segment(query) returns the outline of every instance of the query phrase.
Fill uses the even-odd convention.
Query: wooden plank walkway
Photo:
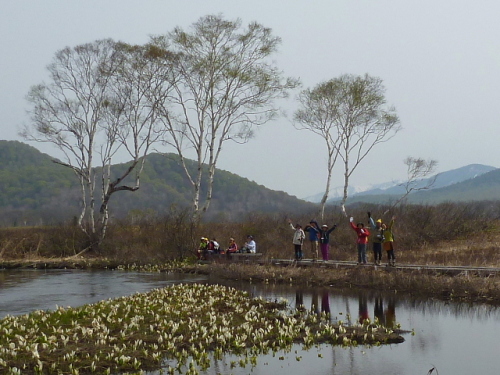
[[[379,266],[369,263],[365,265],[357,265],[357,263],[352,261],[336,261],[332,260],[326,261],[315,261],[312,259],[305,259],[300,261],[296,261],[292,259],[271,259],[270,263],[277,266],[289,266],[293,265],[299,267],[315,267],[338,268],[368,267],[378,269],[409,271],[419,271],[423,273],[437,273],[450,275],[479,276],[487,277],[500,275],[500,268],[482,267],[458,266],[423,265],[398,264],[397,262],[395,266],[388,266],[387,264],[383,263]]]
[[[292,259],[264,259],[262,253],[233,253],[228,256],[227,254],[209,254],[206,260],[200,260],[199,263],[224,263],[228,262],[235,263],[248,263],[269,264],[277,266],[311,267],[332,268],[345,268],[364,267],[390,271],[411,271],[429,274],[443,274],[452,276],[456,275],[490,277],[500,276],[500,268],[488,267],[454,266],[428,265],[417,265],[397,263],[395,266],[388,266],[385,262],[379,266],[369,263],[365,265],[358,265],[353,261],[339,261],[331,260],[327,261],[308,259],[304,259],[300,261],[296,261]]]

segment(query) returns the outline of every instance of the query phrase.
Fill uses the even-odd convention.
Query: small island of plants
[[[301,343],[306,349],[318,343],[329,343],[334,345],[351,346],[360,344],[378,345],[405,341],[399,333],[366,320],[362,325],[339,322],[331,325],[326,314],[318,314],[305,310],[288,308],[286,301],[269,301],[259,298],[250,298],[247,293],[219,285],[181,284],[75,308],[59,307],[55,312],[37,311],[21,316],[8,316],[0,321],[0,369],[3,374],[82,374],[86,373],[105,374],[164,368],[167,373],[197,373],[210,367],[211,359],[221,360],[224,354],[235,354],[241,358],[231,366],[243,366],[256,364],[257,355],[289,349],[293,343]],[[164,366],[166,358],[171,365]]]

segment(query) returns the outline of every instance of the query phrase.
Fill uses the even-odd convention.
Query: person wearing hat
[[[333,225],[329,230],[328,225],[324,224],[321,227],[320,232],[320,236],[319,240],[320,244],[320,248],[322,256],[323,261],[328,261],[329,259],[329,238],[332,231],[336,229],[337,225]]]
[[[393,226],[395,220],[395,216],[393,216],[388,226],[387,227],[384,223],[382,226],[384,230],[384,237],[385,237],[384,241],[383,246],[387,253],[388,261],[388,265],[391,266],[395,266],[394,242]]]
[[[247,240],[241,250],[242,253],[256,253],[256,243],[253,237],[254,236],[248,235],[247,238]]]
[[[385,239],[384,234],[384,230],[382,225],[382,221],[383,220],[379,219],[375,222],[371,216],[371,212],[367,212],[371,230],[372,230],[372,235],[370,238],[372,244],[372,248],[374,255],[374,265],[381,265],[382,255],[382,247]]]
[[[206,259],[206,256],[208,252],[208,246],[209,242],[208,238],[202,237],[201,238],[199,248],[197,252],[198,254],[198,259],[202,259],[200,260]]]
[[[358,264],[367,264],[366,251],[368,240],[370,233],[368,229],[363,226],[365,225],[361,222],[358,222],[355,226],[354,222],[354,218],[350,216],[350,223],[351,227],[357,234],[357,239],[356,244],[357,242],[358,258]]]
[[[312,220],[311,220],[309,224],[305,226],[304,231],[308,233],[309,235],[310,249],[313,260],[317,260],[318,258],[318,243],[320,235],[319,234],[320,230],[318,225],[316,221]]]
[[[229,254],[238,252],[238,246],[233,237],[229,239],[229,244],[227,249],[226,250],[226,254],[230,255]]]

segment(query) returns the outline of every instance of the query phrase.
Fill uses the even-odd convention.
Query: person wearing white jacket
[[[297,224],[294,226],[291,221],[292,220],[289,220],[289,224],[292,230],[294,230],[293,240],[292,241],[294,246],[295,256],[295,260],[302,260],[303,258],[302,246],[305,238],[305,233],[302,228],[301,225]]]

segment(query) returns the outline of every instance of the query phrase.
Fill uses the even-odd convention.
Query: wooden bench
[[[205,261],[208,262],[216,262],[220,263],[225,262],[256,262],[262,257],[263,253],[230,253],[226,254],[207,254]]]

